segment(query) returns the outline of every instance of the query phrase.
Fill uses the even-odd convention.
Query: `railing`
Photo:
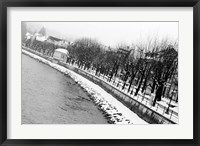
[[[123,90],[121,90],[122,86],[122,84],[121,84],[117,86],[116,85],[118,84],[113,84],[114,79],[113,81],[112,79],[109,83],[108,81],[108,77],[101,76],[97,76],[93,73],[91,71],[83,70],[82,68],[78,68],[78,66],[76,65],[72,65],[75,67],[78,69],[79,69],[85,73],[82,73],[88,76],[92,76],[99,79],[100,80],[104,82],[121,92],[127,96],[129,96],[131,98],[136,100],[147,107],[163,116],[168,119],[169,119],[175,123],[178,123],[178,113],[175,111],[169,108],[169,110],[167,114],[166,112],[168,107],[165,106],[157,102],[156,103],[154,107],[151,104],[151,103],[150,99],[140,93],[139,92],[137,96],[135,96],[129,93],[125,92],[128,89],[126,88]]]

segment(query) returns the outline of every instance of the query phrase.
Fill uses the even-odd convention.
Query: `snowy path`
[[[122,86],[120,83],[119,86],[116,86],[116,85],[118,81],[115,81],[115,84],[113,84],[113,79],[109,82],[108,83],[108,78],[106,77],[101,76],[97,76],[95,75],[95,71],[92,70],[88,71],[81,69],[82,71],[95,77],[105,82],[114,88],[117,89],[125,94],[130,97],[136,100],[145,105],[154,111],[162,115],[168,119],[172,120],[173,122],[178,123],[178,104],[172,101],[171,104],[175,106],[172,110],[170,107],[170,111],[169,114],[166,114],[165,112],[167,108],[170,101],[167,99],[162,98],[162,101],[157,102],[156,104],[157,105],[153,107],[151,103],[152,99],[153,101],[153,96],[156,96],[154,95],[150,95],[152,96],[146,95],[142,95],[144,94],[140,92],[142,91],[139,91],[137,96],[133,96],[135,95],[130,93],[127,93],[127,88],[126,88],[122,90]],[[73,66],[79,69],[78,66]],[[136,89],[134,87],[134,93]]]

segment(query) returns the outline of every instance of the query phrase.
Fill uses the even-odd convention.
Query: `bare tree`
[[[88,68],[89,68],[95,59],[100,53],[102,50],[102,45],[98,42],[95,40],[87,38],[83,38],[76,40],[73,44],[73,48],[72,52],[73,54],[82,66],[83,64]]]

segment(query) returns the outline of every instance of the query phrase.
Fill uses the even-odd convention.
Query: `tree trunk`
[[[137,96],[138,93],[142,84],[144,78],[145,72],[147,65],[146,63],[144,70],[143,70],[141,78],[139,83],[138,88],[137,88],[135,93],[134,96]]]
[[[118,72],[119,66],[119,64],[116,68],[115,74],[114,75],[116,76]]]
[[[162,93],[162,96],[165,96],[166,88],[165,86]]]
[[[110,76],[109,81],[110,82],[114,74],[113,71]]]
[[[156,93],[156,97],[157,101],[161,101],[161,97],[163,92],[164,84],[161,84],[161,86],[159,86]]]
[[[163,84],[159,85],[157,90],[156,93],[153,103],[153,106],[155,106],[156,101],[161,101],[162,91],[163,93],[164,84],[162,83]]]
[[[141,77],[138,87],[136,90],[135,94],[133,95],[136,96],[137,96],[138,93],[142,84],[143,78],[144,77]]]
[[[155,88],[156,84],[156,80],[154,78],[152,87],[151,92],[152,93],[154,93]]]
[[[106,76],[108,76],[110,69],[108,68],[106,72]]]
[[[151,68],[151,66],[150,66],[147,72],[144,83],[142,89],[142,93],[146,90],[148,78]]]
[[[116,64],[116,62],[113,67],[112,71],[110,75],[109,82],[110,82],[115,72]]]
[[[136,74],[137,74],[137,71],[132,75],[129,86],[128,91],[129,92],[131,87]]]
[[[146,76],[142,89],[142,94],[144,92],[147,86],[147,78]]]
[[[97,75],[99,70],[99,66],[97,64],[96,71],[95,75]]]
[[[138,85],[140,80],[140,76],[138,76],[136,83],[136,85]]]
[[[126,82],[128,78],[128,73],[126,73],[124,83],[122,89],[124,89],[126,85]]]

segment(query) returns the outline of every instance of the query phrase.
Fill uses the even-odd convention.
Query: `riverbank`
[[[29,55],[22,54],[22,71],[21,108],[21,124],[109,124],[106,118],[104,115],[94,104],[87,93],[72,79],[69,76],[65,75],[49,66],[38,61],[28,56]]]
[[[109,121],[110,123],[119,124],[149,124],[146,122],[137,115],[134,113],[111,95],[111,94],[108,93],[100,87],[87,79],[76,73],[64,67],[57,64],[52,63],[52,62],[45,59],[39,56],[29,52],[25,50],[22,50],[22,54],[23,53],[48,65],[54,68],[67,75],[68,75],[78,84],[90,95],[90,99],[98,106],[100,110],[104,112],[106,118],[110,120]]]

